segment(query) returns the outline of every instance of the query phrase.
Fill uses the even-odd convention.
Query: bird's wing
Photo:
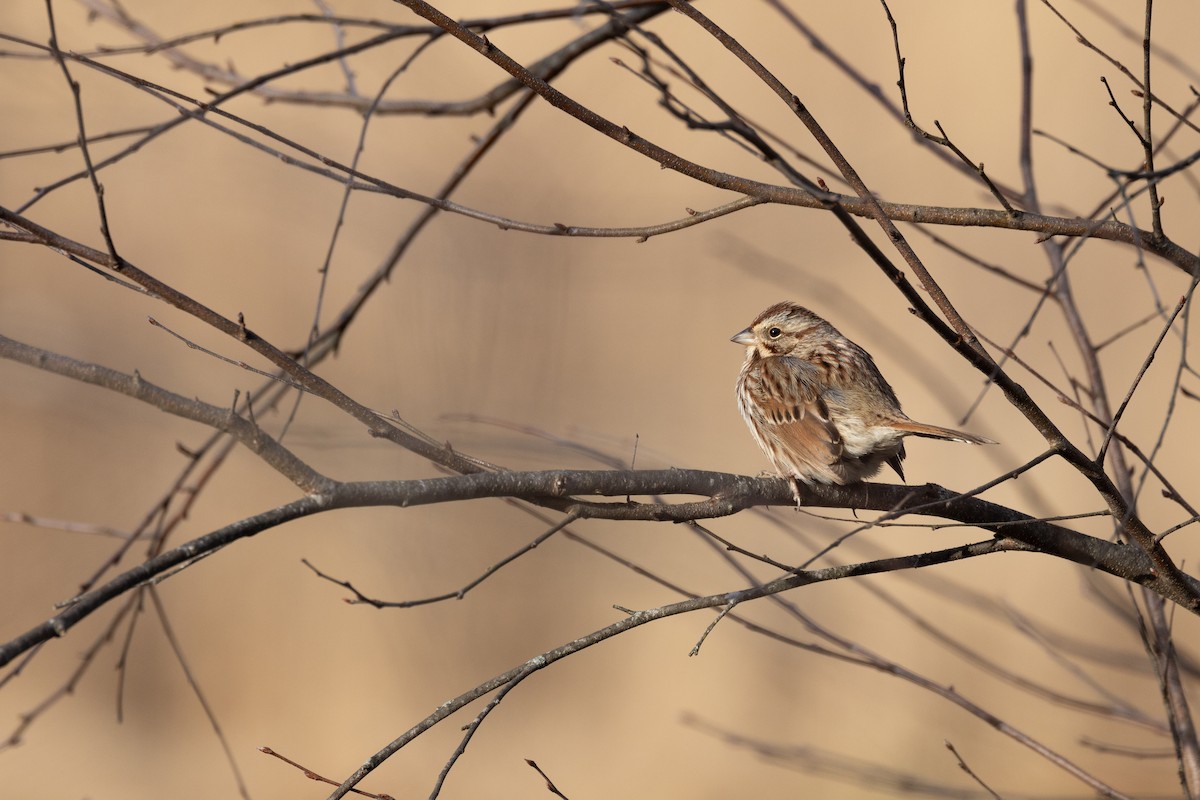
[[[843,443],[817,387],[816,368],[806,361],[790,357],[778,357],[765,360],[758,398],[763,422],[771,436],[780,445],[782,460],[795,468],[793,473],[824,483],[842,483],[841,478],[833,467],[843,455]]]

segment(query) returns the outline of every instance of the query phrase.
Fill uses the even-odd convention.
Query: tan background
[[[760,207],[651,241],[543,238],[443,214],[422,236],[321,373],[368,406],[402,415],[458,448],[514,468],[599,467],[579,454],[512,432],[443,418],[464,411],[533,425],[628,459],[637,436],[638,467],[680,466],[755,474],[767,465],[739,420],[731,394],[742,353],[726,341],[766,305],[790,297],[812,306],[873,352],[914,419],[954,425],[980,389],[981,379],[907,312],[903,299],[827,213]],[[254,749],[265,745],[337,780],[443,702],[498,672],[619,618],[612,605],[645,609],[679,597],[563,539],[554,539],[455,603],[381,612],[340,602],[346,592],[313,577],[300,558],[386,599],[410,599],[454,589],[540,532],[540,524],[497,500],[451,507],[340,512],[287,525],[210,557],[160,587],[174,630],[257,798],[323,797],[328,791]],[[696,659],[687,654],[712,617],[704,613],[660,622],[573,657],[525,682],[489,718],[448,780],[443,797],[548,797],[522,758],[536,759],[569,797],[883,796],[878,785],[776,766],[686,720],[776,745],[851,755],[958,789],[972,786],[942,746],[946,739],[1002,794],[1084,795],[1080,783],[959,709],[885,675],[776,645],[722,622]],[[342,190],[198,124],[184,125],[103,174],[112,229],[124,257],[286,348],[304,342]],[[219,747],[152,614],[138,621],[125,674],[124,723],[114,716],[121,631],[69,697],[37,720],[20,747],[0,753],[0,782],[7,797],[176,798],[235,796]],[[195,446],[208,432],[120,396],[0,362],[0,509],[132,529],[183,466],[174,442]],[[183,314],[106,282],[44,249],[7,243],[0,247],[0,333],[221,404],[260,379],[190,350],[145,322],[149,314],[191,339],[237,359],[250,355]],[[468,206],[540,223],[612,226],[660,223],[732,199],[649,163],[540,103],[454,197]],[[1100,608],[1075,567],[1045,558],[1009,555],[875,581],[1004,666],[1077,695],[1094,697],[1041,649],[999,618],[947,602],[937,588],[955,584],[1041,620],[1051,630],[1126,654],[1135,670],[1087,666],[1104,685],[1152,713],[1158,701],[1135,633]],[[915,113],[930,128],[936,118],[1003,182],[1017,185],[1018,61],[1012,4],[896,1]],[[1168,740],[1040,702],[966,664],[856,584],[815,585],[790,598],[838,633],[959,691],[1123,790],[1142,796],[1178,792],[1169,761],[1120,759],[1080,748],[1079,737],[1165,749]],[[800,95],[880,196],[935,205],[995,205],[976,185],[940,165],[773,13],[756,3],[702,4]],[[1038,4],[1031,5],[1038,125],[1114,166],[1135,167],[1140,155],[1097,80],[1107,74],[1128,113],[1138,109],[1127,84]],[[0,640],[42,621],[115,547],[104,538],[0,522]],[[571,69],[556,85],[602,114],[694,160],[731,172],[777,181],[764,165],[714,136],[689,133],[663,116],[651,91],[606,56],[632,57],[612,46]],[[489,120],[388,117],[372,121],[363,170],[431,194]],[[966,427],[1004,443],[987,451],[920,441],[909,446],[908,479],[968,489],[1040,453],[1039,437],[992,391]],[[309,398],[290,443],[317,468],[338,479],[417,477],[435,472]],[[744,585],[684,526],[590,523],[578,531],[692,591],[708,594]],[[53,63],[8,57],[0,90],[0,152],[75,139],[69,92]],[[815,157],[817,149],[777,100],[685,19],[670,13],[652,24],[739,108]],[[1076,287],[1098,341],[1150,311],[1149,291],[1129,249],[1092,242],[1074,262]],[[356,194],[335,258],[325,309],[339,309],[420,209],[415,203]],[[874,2],[794,3],[797,13],[870,80],[894,95],[895,67],[888,25]],[[912,234],[913,244],[965,317],[1007,342],[1036,300]],[[240,450],[201,498],[181,534],[188,539],[296,497],[293,487]],[[326,26],[298,24],[189,45],[186,52],[254,75],[332,47]],[[111,617],[103,611],[46,648],[0,695],[0,735],[63,683]],[[241,98],[227,108],[343,162],[351,158],[361,119],[353,113]],[[442,40],[396,83],[392,97],[465,99],[492,85],[501,72],[457,43]],[[844,528],[777,509],[768,518],[801,531],[797,539],[750,513],[711,526],[748,549],[795,563]],[[471,716],[459,715],[386,763],[361,788],[424,797]],[[1043,202],[1062,214],[1085,214],[1111,186],[1093,166],[1038,139],[1037,172]],[[160,121],[175,113],[136,90],[75,65],[92,133]],[[988,496],[1039,515],[1100,509],[1081,479],[1053,462]],[[1034,235],[957,229],[938,233],[1035,283],[1049,275]],[[186,33],[248,17],[243,3],[167,4],[128,1],[128,10],[164,36]],[[832,561],[935,549],[984,537],[976,530],[911,528],[869,532]],[[32,206],[33,220],[101,248],[91,190],[79,181]],[[8,209],[81,165],[74,151],[0,161],[0,192]],[[1172,336],[1123,429],[1149,445],[1159,428],[1179,344]],[[87,51],[129,39],[73,2],[55,3],[63,48]],[[527,63],[579,30],[569,21],[489,34],[499,46]],[[1050,340],[1074,371],[1080,365],[1056,311],[1048,309],[1026,345],[1027,356],[1058,381]],[[1123,395],[1158,328],[1153,324],[1104,351],[1112,396]],[[1185,401],[1160,466],[1192,492],[1195,402]],[[1186,56],[1198,30],[1194,4],[1156,5],[1156,44]],[[154,56],[128,55],[105,62],[201,98],[205,84]],[[1141,47],[1074,2],[1062,10],[1137,72]],[[38,42],[49,38],[41,3],[0,4],[0,30]],[[369,94],[413,46],[402,42],[353,62],[361,92]],[[1190,248],[1195,192],[1181,180],[1166,189],[1168,229]],[[1182,109],[1192,76],[1162,67],[1154,89]],[[345,80],[334,67],[288,78],[287,87],[340,91]],[[1150,273],[1168,304],[1187,286],[1178,270],[1151,259]],[[339,5],[339,12],[411,23],[403,8],[383,2]],[[1014,372],[1073,435],[1079,418],[1020,371]],[[1158,529],[1182,519],[1150,484],[1143,514]],[[811,637],[764,603],[747,613],[807,641]],[[444,4],[454,18],[499,12],[497,3]],[[1176,535],[1172,552],[1193,565],[1198,552],[1190,529]],[[312,5],[256,3],[253,15],[314,11]],[[1113,2],[1124,24],[1140,29],[1141,9]],[[1106,523],[1082,521],[1078,529],[1106,534]],[[1179,614],[1181,642],[1197,627]]]

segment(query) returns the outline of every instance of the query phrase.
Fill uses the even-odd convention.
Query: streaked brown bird
[[[904,480],[902,462],[905,457],[904,437],[912,435],[974,444],[995,444],[992,440],[964,432],[913,421],[902,412],[899,401],[867,351],[844,336],[826,320],[793,302],[781,302],[763,311],[750,326],[730,339],[748,349],[737,383],[738,409],[753,435],[780,475],[791,480],[799,503],[799,484],[851,484],[868,479],[886,463]]]

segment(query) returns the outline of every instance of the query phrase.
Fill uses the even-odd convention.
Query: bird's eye
[[[778,327],[771,327],[768,331],[768,335],[772,340],[777,338],[782,335],[782,330]]]

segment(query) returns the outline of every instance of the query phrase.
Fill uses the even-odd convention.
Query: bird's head
[[[748,327],[732,337],[731,341],[751,349],[763,358],[788,355],[803,357],[818,343],[838,334],[828,322],[811,311],[793,302],[786,301],[778,303],[763,311]]]

